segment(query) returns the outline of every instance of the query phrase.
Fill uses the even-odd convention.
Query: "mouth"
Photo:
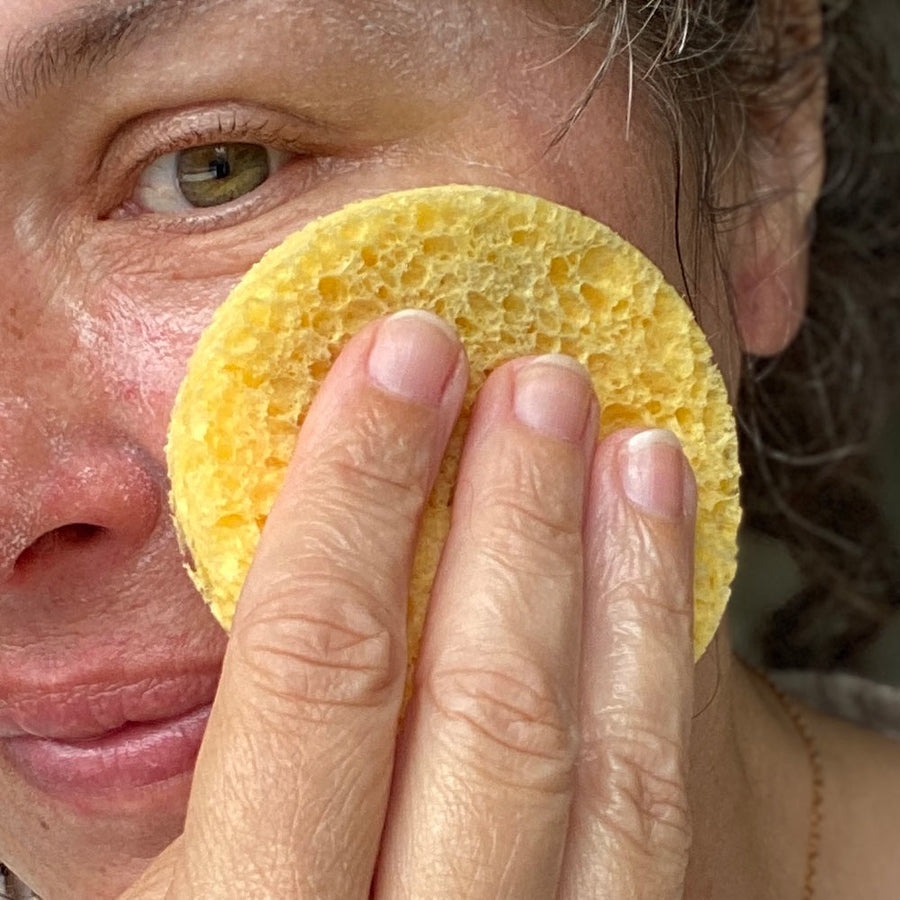
[[[166,679],[157,677],[136,679],[124,684],[80,681],[80,685],[67,691],[58,687],[43,693],[19,692],[19,701],[0,704],[0,754],[25,780],[43,792],[85,809],[123,802],[168,782],[189,780],[207,724],[219,673],[184,674]]]
[[[102,795],[125,794],[163,782],[192,771],[208,720],[210,704],[181,715],[156,722],[127,723],[115,730],[89,740],[69,741],[27,735],[4,739],[6,755],[16,768],[33,784],[46,792],[76,800]]]

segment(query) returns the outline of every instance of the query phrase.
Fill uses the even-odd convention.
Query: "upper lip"
[[[117,730],[128,723],[160,721],[177,717],[213,702],[220,671],[206,668],[178,673],[138,672],[113,676],[96,673],[74,674],[42,684],[16,684],[0,675],[0,738],[16,737],[28,735],[62,741],[90,740]]]

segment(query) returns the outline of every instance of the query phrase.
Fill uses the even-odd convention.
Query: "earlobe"
[[[746,227],[743,246],[734,250],[732,258],[732,279],[738,328],[742,352],[753,355],[770,356],[779,353],[791,343],[799,330],[805,316],[809,258],[808,249],[809,215],[797,210],[788,217],[785,199],[754,209]]]
[[[755,355],[775,355],[785,349],[798,332],[806,312],[809,256],[808,249],[813,214],[824,176],[825,155],[823,125],[826,87],[823,62],[818,54],[821,38],[821,11],[812,0],[784,0],[776,21],[783,32],[782,52],[796,57],[769,106],[753,113],[749,126],[756,136],[748,158],[753,184],[752,206],[743,225],[734,231],[730,268],[738,329],[744,353]]]

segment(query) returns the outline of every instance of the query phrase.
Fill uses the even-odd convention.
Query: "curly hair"
[[[896,19],[891,0],[822,0],[823,38],[810,42],[800,19],[792,18],[793,0],[599,0],[588,18],[571,29],[575,42],[599,34],[607,50],[592,80],[553,140],[560,141],[583,112],[610,66],[625,54],[633,82],[645,89],[667,121],[680,171],[688,159],[699,174],[700,202],[694,227],[712,243],[751,209],[774,198],[753,193],[752,143],[763,139],[760,124],[790,113],[826,69],[826,176],[811,228],[808,310],[799,334],[784,352],[770,359],[745,354],[737,412],[740,433],[744,529],[782,542],[803,575],[803,585],[769,620],[761,637],[763,663],[773,667],[833,668],[850,665],[900,607],[900,558],[878,500],[878,478],[873,470],[872,449],[884,423],[898,376],[900,301],[900,102],[888,61]],[[744,195],[725,206],[720,199],[724,183],[734,184],[734,160],[745,161]],[[724,288],[734,303],[723,252],[718,254]]]
[[[900,102],[889,62],[890,26],[898,14],[887,3],[852,2],[827,7],[828,108],[826,118],[827,170],[811,245],[809,313],[800,335],[780,357],[770,362],[749,360],[741,401],[745,430],[742,454],[746,483],[745,507],[749,526],[764,534],[780,538],[791,550],[805,579],[804,585],[770,620],[763,635],[763,652],[769,665],[831,668],[850,665],[900,607],[900,557],[879,502],[879,480],[872,464],[872,444],[883,427],[896,388],[900,331]]]

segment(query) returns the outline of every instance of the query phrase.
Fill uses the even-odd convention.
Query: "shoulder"
[[[844,900],[848,897],[865,897],[874,900],[895,900],[900,879],[900,858],[896,846],[896,823],[900,800],[900,687],[877,684],[850,674],[799,672],[772,673],[773,681],[805,705],[821,755],[823,766],[823,801],[816,899],[821,900]]]

